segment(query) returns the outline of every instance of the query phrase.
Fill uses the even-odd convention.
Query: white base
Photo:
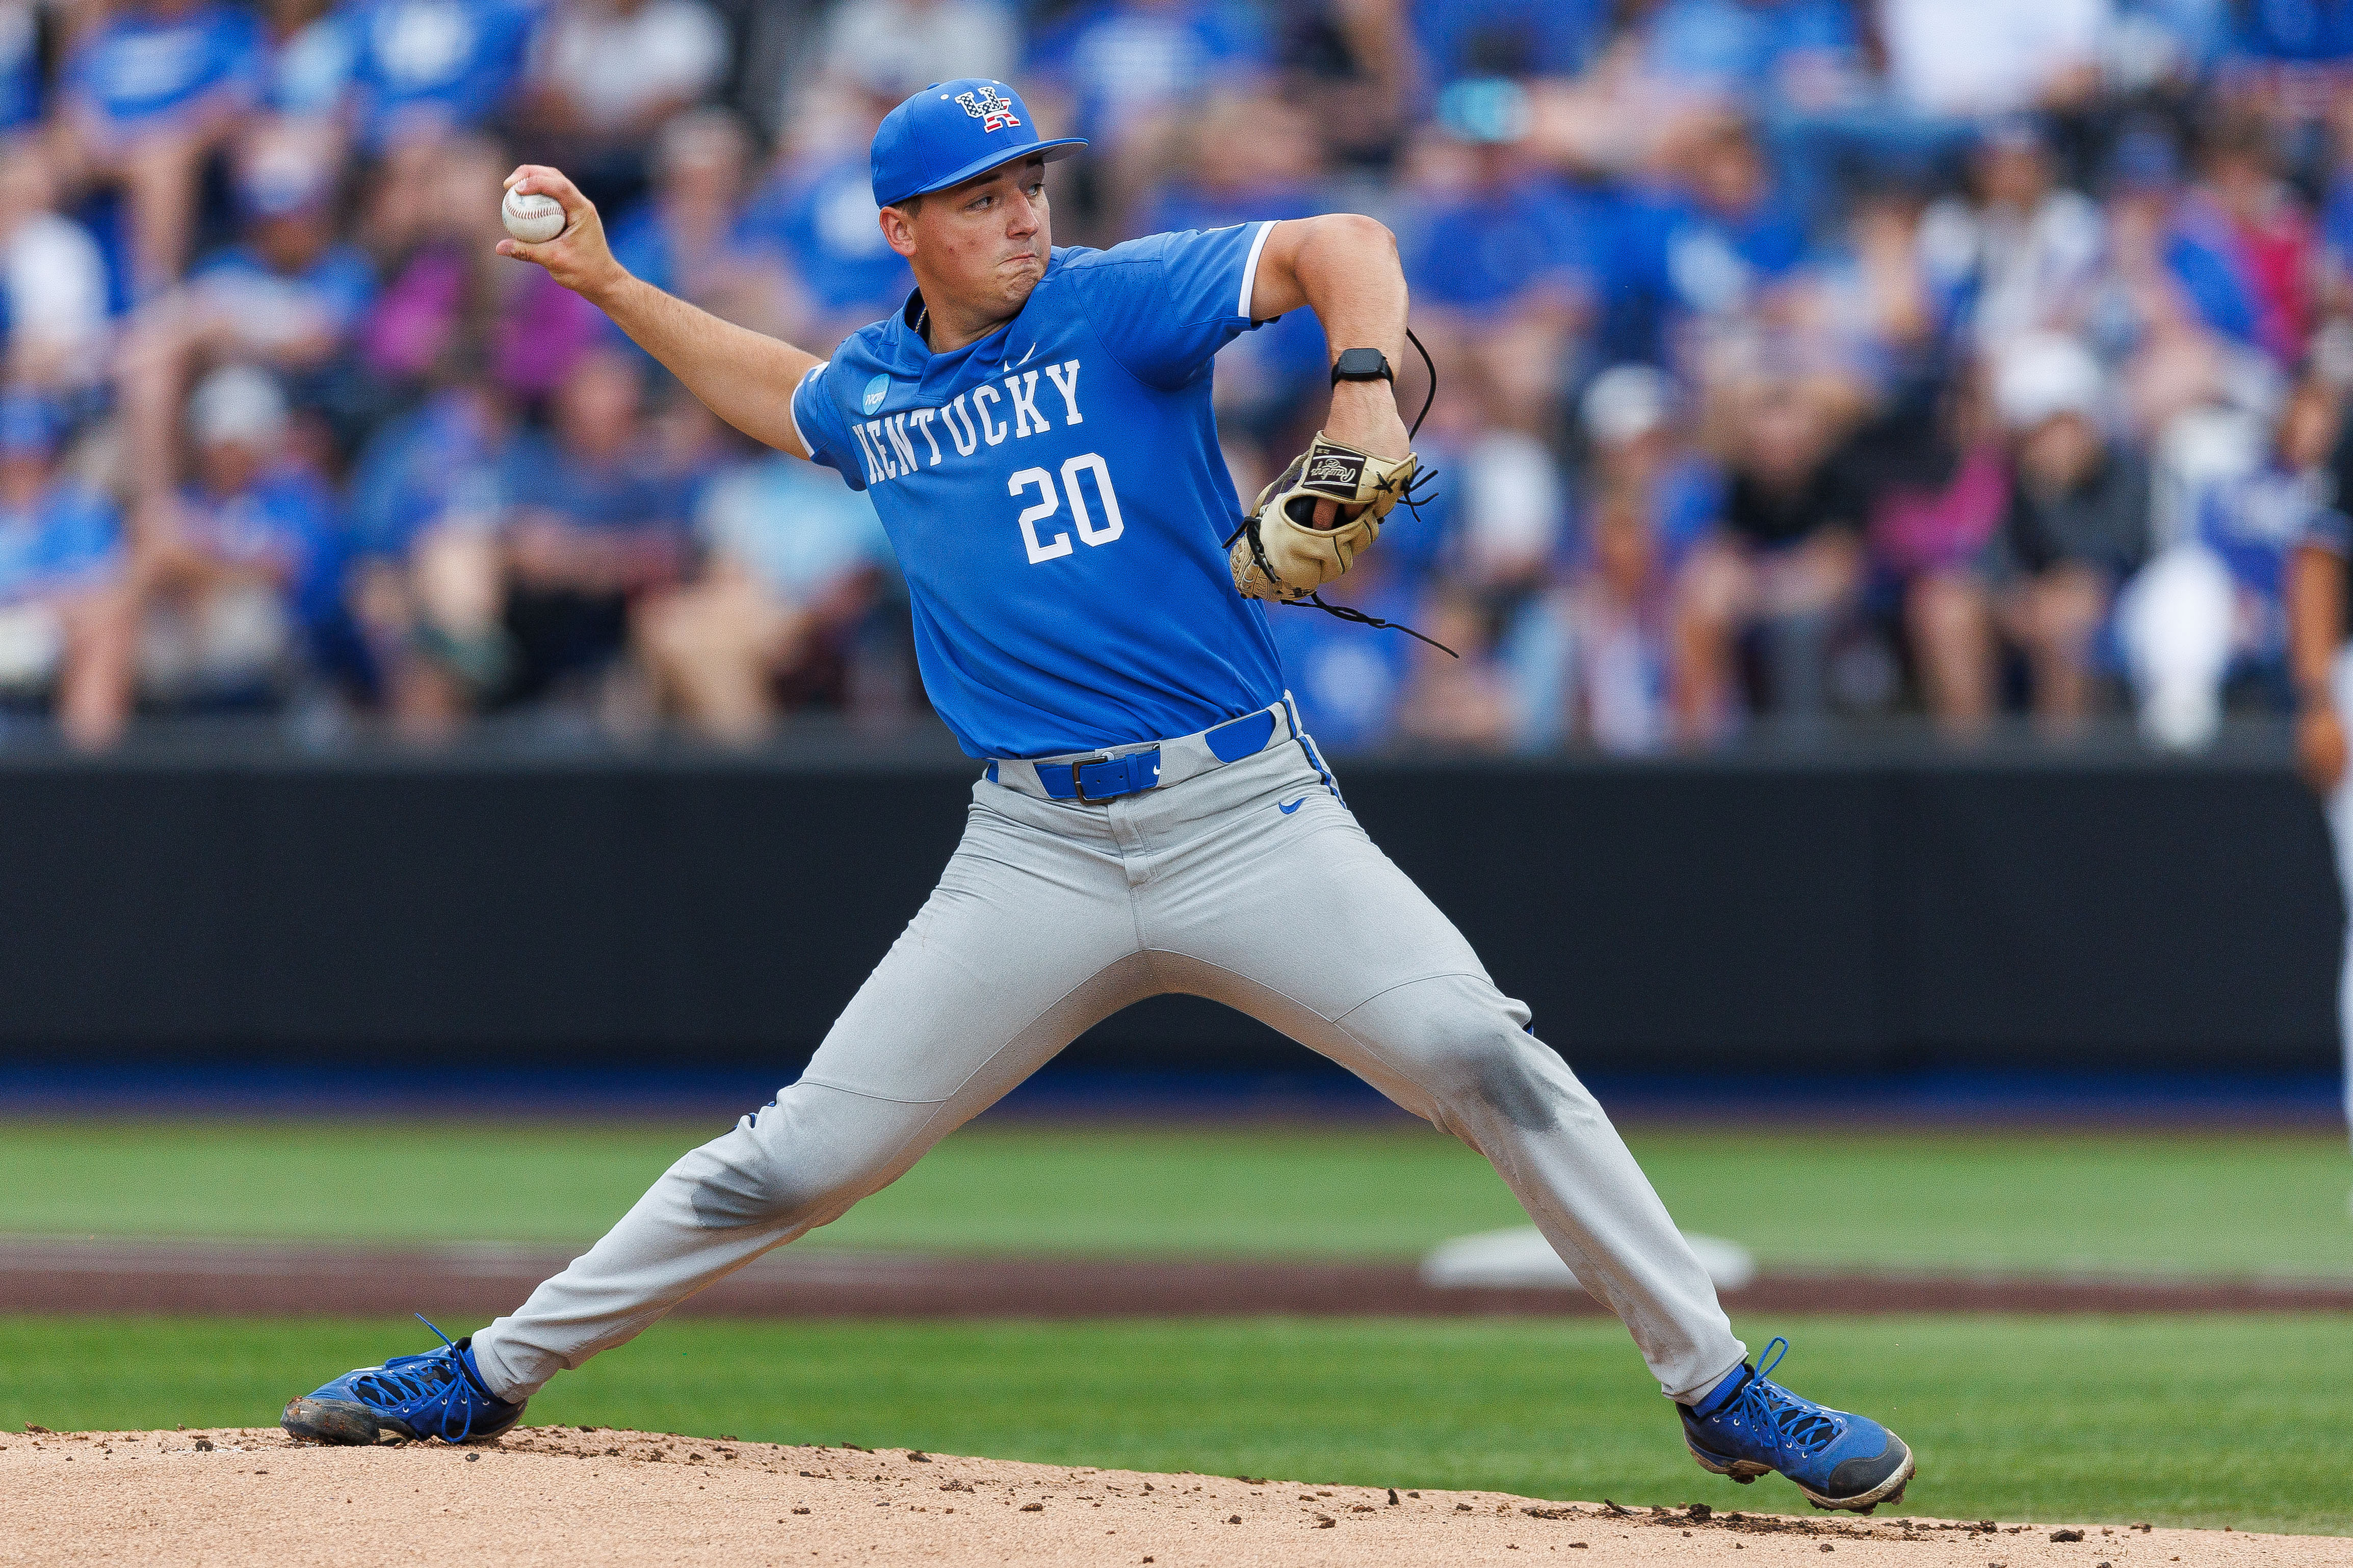
[[[1578,1288],[1578,1280],[1535,1226],[1529,1226],[1461,1237],[1445,1241],[1427,1254],[1419,1270],[1423,1282],[1436,1288]],[[1718,1290],[1737,1290],[1751,1282],[1757,1274],[1755,1260],[1746,1248],[1722,1238],[1694,1235],[1685,1238]]]

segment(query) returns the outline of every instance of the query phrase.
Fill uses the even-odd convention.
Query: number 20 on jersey
[[[1030,564],[1036,565],[1071,554],[1074,549],[1069,530],[1056,531],[1050,538],[1041,540],[1038,525],[1052,521],[1060,510],[1065,498],[1080,540],[1090,546],[1102,546],[1121,537],[1124,523],[1106,464],[1100,455],[1090,451],[1069,458],[1060,466],[1059,491],[1054,475],[1043,467],[1031,467],[1014,473],[1008,480],[1008,495],[1018,499],[1034,489],[1039,498],[1018,514],[1018,522]],[[1091,473],[1103,520],[1099,526],[1082,487],[1082,479]]]

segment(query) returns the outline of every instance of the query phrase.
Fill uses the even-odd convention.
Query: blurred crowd
[[[1420,445],[1440,473],[1436,504],[1397,518],[1333,597],[1424,631],[1461,656],[1296,608],[1272,611],[1290,682],[1333,749],[1650,750],[1722,743],[1752,728],[1918,714],[1960,738],[2016,714],[2058,731],[2127,713],[2160,745],[2202,745],[2227,712],[2284,710],[2283,557],[2309,531],[2337,528],[2343,393],[2353,381],[2353,0],[0,0],[0,709],[102,747],[142,714],[294,712],[430,740],[483,717],[749,742],[818,710],[886,728],[921,710],[902,592],[872,507],[832,473],[749,447],[576,298],[494,254],[500,179],[519,160],[560,164],[598,205],[625,265],[712,310],[821,352],[900,303],[913,280],[877,230],[865,150],[882,111],[928,80],[975,74],[1017,81],[1050,130],[1094,141],[1052,175],[1060,243],[1355,209],[1398,232],[1438,388]],[[1323,407],[1326,347],[1304,312],[1246,335],[1220,357],[1217,392],[1229,463],[1246,499],[1305,440]]]

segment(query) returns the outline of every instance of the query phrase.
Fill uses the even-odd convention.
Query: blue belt
[[[1142,750],[1068,763],[1039,763],[1031,764],[1039,784],[1049,798],[1095,804],[1154,788],[1162,781],[1162,747],[1155,745]],[[1202,733],[1201,738],[1218,764],[1236,762],[1264,750],[1274,731],[1275,718],[1271,708],[1220,724]],[[1179,764],[1195,752],[1179,752]],[[991,763],[990,777],[996,777],[996,764]]]
[[[1141,792],[1156,786],[1161,770],[1161,750],[1156,746],[1145,750],[1075,763],[1035,763],[1035,773],[1050,799],[1075,799],[1086,805]]]

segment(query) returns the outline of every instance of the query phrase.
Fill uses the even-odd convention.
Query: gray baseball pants
[[[1370,841],[1281,708],[1266,749],[1225,766],[1101,805],[1050,800],[985,778],[975,784],[965,833],[934,893],[839,1017],[799,1080],[724,1135],[682,1156],[594,1247],[472,1340],[478,1366],[495,1394],[519,1399],[600,1351],[630,1339],[701,1288],[842,1214],[908,1170],[927,1149],[1027,1079],[1086,1028],[1134,1001],[1163,992],[1197,993],[1239,1008],[1356,1073],[1400,1105],[1485,1154],[1585,1287],[1621,1317],[1666,1395],[1694,1401],[1745,1359],[1710,1280],[1601,1109],[1558,1057],[1527,1032],[1528,1009],[1499,992],[1461,935]]]

